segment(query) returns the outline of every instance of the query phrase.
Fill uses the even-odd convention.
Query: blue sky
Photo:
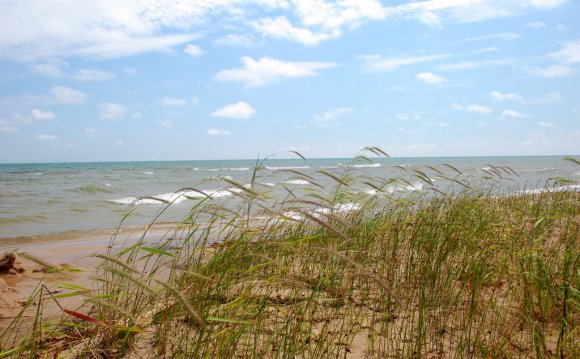
[[[393,156],[557,155],[580,154],[580,43],[580,2],[568,0],[448,0],[414,1],[343,0],[339,1],[293,0],[60,0],[0,0],[0,162],[31,162],[222,159],[249,158],[285,150],[297,150],[309,157],[352,157],[365,145],[378,145]]]

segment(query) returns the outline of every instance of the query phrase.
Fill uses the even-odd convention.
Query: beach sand
[[[0,255],[12,252],[17,254],[13,270],[0,272],[0,333],[2,333],[19,314],[30,296],[43,285],[53,296],[57,296],[74,291],[69,288],[63,288],[63,285],[70,284],[87,288],[87,294],[58,298],[58,305],[48,292],[43,298],[51,303],[45,306],[43,314],[44,320],[57,320],[63,315],[62,309],[74,310],[81,306],[84,302],[83,298],[91,293],[96,289],[91,278],[96,274],[96,267],[102,260],[93,256],[95,254],[105,254],[110,250],[115,252],[126,246],[132,245],[141,239],[141,233],[134,231],[117,238],[113,245],[109,236],[69,239],[58,242],[35,243],[18,247],[0,247]],[[21,321],[26,325],[29,317],[31,326],[38,305],[34,304],[26,309],[22,315],[25,320]],[[150,232],[147,237],[147,242],[159,241],[166,232]],[[39,260],[59,270],[57,271],[47,270],[46,266],[34,260]]]

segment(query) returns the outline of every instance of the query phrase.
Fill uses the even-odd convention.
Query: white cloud
[[[214,128],[209,128],[207,131],[207,135],[212,136],[227,136],[231,135],[231,132],[226,130],[222,130]]]
[[[50,120],[54,119],[55,116],[53,112],[51,111],[43,111],[39,109],[33,109],[32,112],[32,118],[36,120]]]
[[[472,105],[468,105],[465,109],[466,111],[481,114],[490,114],[494,111],[492,109],[486,106],[473,104]]]
[[[428,12],[421,13],[418,17],[419,21],[431,27],[438,29],[442,29],[442,26],[440,17],[435,14],[435,13],[427,11]]]
[[[527,101],[528,103],[533,104],[541,104],[560,101],[564,99],[563,98],[561,94],[557,92],[551,92],[546,94],[540,98],[534,99]]]
[[[0,120],[0,133],[11,133],[18,132],[18,128],[14,126],[9,122],[8,121]]]
[[[244,83],[246,87],[258,87],[273,83],[285,78],[291,78],[308,77],[317,75],[319,70],[335,67],[336,63],[320,62],[292,62],[263,57],[256,61],[249,57],[242,57],[241,60],[243,64],[241,68],[221,70],[214,76],[215,80],[222,82],[240,82]]]
[[[431,12],[437,14],[444,20],[466,23],[501,17],[514,16],[530,8],[545,9],[553,8],[563,4],[567,0],[533,0],[529,1],[513,0],[490,1],[474,0],[428,0],[426,1],[416,1],[393,7],[387,9],[388,13],[408,17],[420,18],[420,16],[426,12]]]
[[[128,76],[133,76],[137,74],[138,70],[134,68],[124,68],[123,71],[124,74]]]
[[[99,111],[101,119],[109,120],[113,120],[121,118],[125,115],[128,109],[120,104],[106,102],[99,104]]]
[[[160,123],[161,126],[164,127],[171,127],[172,125],[172,121],[170,120],[161,120]]]
[[[250,37],[246,35],[232,34],[228,34],[216,40],[215,43],[216,45],[225,46],[229,46],[250,47],[254,45],[254,41]]]
[[[32,70],[42,75],[49,77],[56,78],[60,77],[63,73],[61,69],[57,64],[49,63],[43,63],[39,64],[33,64],[29,66]]]
[[[443,54],[437,54],[433,55],[410,56],[383,58],[377,55],[365,56],[361,58],[368,61],[367,65],[365,66],[366,70],[373,72],[389,72],[403,66],[406,66],[435,61],[449,57],[451,55]]]
[[[87,96],[81,92],[65,86],[53,86],[50,90],[51,97],[49,101],[53,103],[60,104],[81,104],[85,102]]]
[[[211,113],[211,116],[216,117],[221,117],[239,119],[248,119],[252,117],[257,111],[249,104],[245,102],[238,102],[233,104],[228,105]]]
[[[187,101],[183,99],[166,97],[161,100],[162,105],[166,107],[183,107],[187,105]]]
[[[543,127],[551,128],[555,126],[553,123],[551,123],[543,121],[539,121],[538,124],[539,125]]]
[[[515,60],[509,59],[502,59],[500,60],[496,60],[478,61],[472,62],[474,61],[465,61],[452,64],[440,65],[435,68],[445,71],[462,70],[472,70],[486,67],[495,66],[503,66],[513,64]]]
[[[513,110],[505,110],[502,112],[502,116],[504,117],[517,118],[521,118],[526,117],[526,115],[520,112]]]
[[[294,0],[292,4],[296,6],[296,11],[302,23],[307,26],[314,26],[329,30],[338,29],[344,27],[354,28],[358,26],[364,22],[370,20],[378,20],[386,18],[388,13],[388,9],[382,6],[381,2],[377,0],[337,1],[326,1]]]
[[[84,0],[82,8],[78,8],[76,0],[65,0],[57,2],[48,2],[41,0],[33,0],[22,2],[4,2],[0,4],[0,23],[4,29],[11,29],[11,37],[0,37],[0,56],[28,60],[42,58],[73,56],[104,58],[112,58],[168,49],[174,46],[191,41],[195,36],[184,31],[187,23],[194,24],[203,22],[203,16],[217,5],[217,0],[200,2],[178,2],[166,0],[158,1],[120,1]],[[163,29],[178,29],[178,34],[164,34]]]
[[[59,137],[51,134],[38,134],[34,137],[37,139],[43,141],[58,141],[59,139]]]
[[[549,9],[557,7],[565,3],[568,0],[531,0],[532,5],[540,9]]]
[[[448,79],[445,78],[441,76],[439,76],[429,72],[424,72],[422,73],[418,73],[416,76],[417,79],[428,84],[435,85],[439,85],[448,82]]]
[[[334,122],[339,118],[351,113],[355,111],[351,108],[347,107],[339,107],[337,108],[333,108],[326,111],[320,114],[314,116],[314,121],[318,123],[325,124],[329,123]]]
[[[197,46],[193,44],[190,44],[186,46],[186,48],[182,51],[185,53],[191,56],[192,57],[196,57],[201,56],[204,52]]]
[[[399,113],[401,114],[396,114],[395,118],[398,120],[404,120],[404,121],[412,119],[415,120],[419,120],[423,117],[419,114],[405,113]]]
[[[105,81],[114,79],[115,75],[109,72],[100,70],[82,69],[77,71],[73,76],[73,79],[80,81]]]
[[[516,93],[502,93],[498,91],[492,91],[491,90],[490,95],[494,100],[502,102],[507,101],[514,101],[525,102],[524,98],[520,95]]]
[[[578,40],[571,41],[565,44],[562,49],[557,52],[551,54],[552,57],[563,63],[569,64],[576,63],[580,62],[580,39],[576,39]]]
[[[529,22],[525,25],[528,27],[535,29],[542,29],[548,26],[543,22],[541,21],[532,21],[534,22]]]
[[[520,35],[513,33],[498,33],[494,34],[480,36],[470,37],[459,41],[459,43],[470,42],[487,40],[491,40],[498,39],[506,41],[509,40],[515,40],[520,38]]]
[[[101,132],[97,129],[93,128],[85,128],[84,131],[86,133],[93,134],[97,134],[95,133]]]
[[[528,69],[527,72],[532,75],[548,78],[554,78],[567,77],[575,74],[575,70],[568,66],[564,65],[553,65],[546,68],[538,68]]]
[[[253,24],[253,27],[265,36],[277,39],[282,39],[294,41],[307,45],[315,45],[322,41],[339,35],[339,31],[335,31],[329,34],[325,33],[316,33],[304,28],[298,28],[293,26],[285,16],[281,16],[276,18],[264,18],[259,20]]]
[[[82,0],[83,8],[77,8],[78,0],[64,0],[53,2],[42,0],[0,2],[0,23],[4,30],[10,31],[10,36],[0,36],[0,56],[28,60],[59,57],[76,56],[106,59],[140,54],[152,51],[165,51],[177,46],[186,44],[200,37],[193,32],[201,33],[210,29],[216,32],[224,29],[251,27],[267,36],[278,38],[287,38],[311,44],[340,35],[344,31],[374,20],[399,19],[416,19],[430,26],[439,27],[447,21],[470,22],[493,18],[513,16],[530,9],[550,9],[562,5],[566,0],[506,0],[502,1],[464,0],[442,0],[410,1],[401,5],[387,6],[378,0],[343,0],[339,1],[321,0],[209,0],[199,1],[151,0],[145,1]],[[267,19],[252,17],[257,16],[263,17],[263,13],[276,14],[277,18]]]

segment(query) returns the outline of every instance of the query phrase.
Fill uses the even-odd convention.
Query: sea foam
[[[351,166],[354,168],[370,168],[381,167],[382,165],[378,163],[374,163],[370,164],[355,164]]]

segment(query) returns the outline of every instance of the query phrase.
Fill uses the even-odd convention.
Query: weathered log
[[[0,272],[7,272],[14,268],[14,265],[16,257],[14,253],[6,253],[2,255],[0,255]]]

